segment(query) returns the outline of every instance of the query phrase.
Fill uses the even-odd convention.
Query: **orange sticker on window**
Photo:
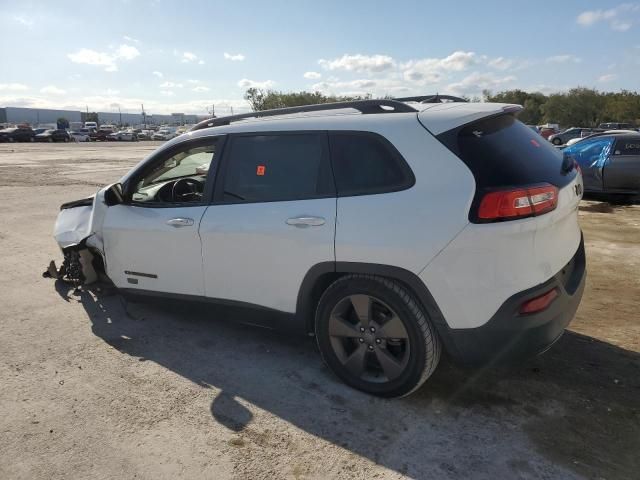
[[[263,165],[258,165],[257,168],[256,175],[260,176],[264,176],[265,175],[265,171],[266,167]]]

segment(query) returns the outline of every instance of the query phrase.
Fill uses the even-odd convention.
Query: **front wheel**
[[[557,138],[554,138],[552,141],[553,144],[557,146],[561,145],[562,143],[561,139]]]
[[[440,339],[423,309],[403,285],[387,278],[370,275],[347,275],[334,282],[321,297],[316,314],[316,338],[323,359],[329,368],[348,385],[371,394],[384,397],[399,397],[408,395],[418,389],[434,371],[439,361],[441,349]]]

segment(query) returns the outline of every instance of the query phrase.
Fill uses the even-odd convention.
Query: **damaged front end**
[[[90,197],[75,201],[66,203],[61,206],[54,228],[54,237],[63,253],[63,261],[59,269],[52,260],[42,276],[63,280],[76,286],[90,284],[106,278],[104,249],[102,237],[102,225],[107,206],[105,195],[109,196],[109,192],[114,190],[114,186],[108,186]]]

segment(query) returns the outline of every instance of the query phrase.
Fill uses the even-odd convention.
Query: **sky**
[[[550,93],[582,86],[608,91],[640,89],[640,2],[559,0],[517,1],[335,1],[222,1],[159,0],[59,1],[0,0],[0,106],[56,108],[140,113],[142,103],[148,113],[210,113],[214,105],[217,116],[249,110],[243,94],[250,87],[288,91],[311,90],[334,94],[364,94],[402,96],[434,93],[475,96],[488,89],[494,92],[513,88]]]

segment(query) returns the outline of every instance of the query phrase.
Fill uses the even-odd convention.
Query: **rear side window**
[[[479,190],[500,187],[531,185],[546,182],[561,188],[571,182],[575,175],[573,171],[569,172],[563,171],[563,156],[561,152],[510,114],[506,114],[482,120],[441,134],[437,137],[464,162],[473,173]]]
[[[636,137],[619,138],[617,141],[614,154],[619,155],[640,156],[640,136]]]
[[[330,133],[331,156],[338,196],[345,196],[391,192],[405,189],[411,187],[414,183],[414,177],[409,167],[396,149],[385,139],[377,134],[362,132]]]
[[[300,134],[283,134],[240,136],[231,138],[230,151],[226,163],[223,198],[227,202],[251,202],[295,200],[330,196],[335,195],[329,161],[327,138],[326,133],[302,133]]]

